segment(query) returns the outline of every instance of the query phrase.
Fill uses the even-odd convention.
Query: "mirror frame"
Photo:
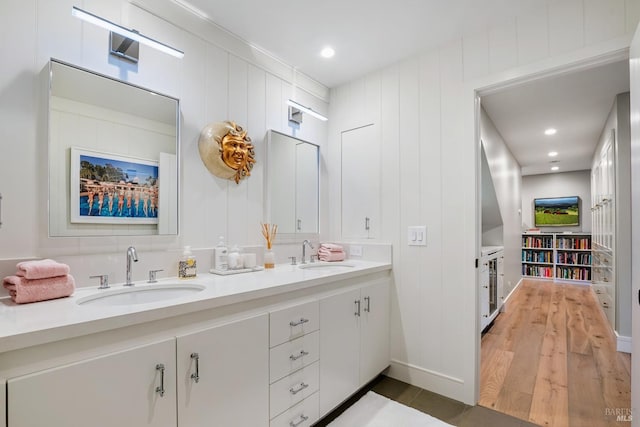
[[[181,203],[181,112],[180,99],[139,85],[55,58],[50,58],[46,67],[46,83],[47,91],[46,116],[47,144],[46,148],[47,192],[47,232],[49,238],[127,236],[180,236]],[[52,195],[51,139],[52,124],[51,109],[51,103],[54,87],[54,64],[71,68],[87,74],[113,82],[123,84],[128,87],[146,92],[154,96],[160,96],[175,102],[176,115],[175,120],[175,172],[176,176],[175,187],[175,227],[175,232],[161,234],[157,225],[155,231],[146,233],[144,229],[131,230],[123,224],[123,229],[113,229],[107,232],[106,229],[96,228],[92,231],[88,226],[86,232],[75,233],[71,232],[52,234],[51,221],[52,210],[50,202]],[[66,219],[68,225],[71,218],[70,207],[67,202]],[[91,224],[98,226],[102,224]],[[70,191],[70,189],[63,190]]]
[[[314,240],[318,240],[320,232],[320,192],[321,188],[320,159],[320,145],[270,128],[266,133],[265,142],[264,193],[264,214],[265,222],[272,223],[271,200],[272,195],[271,186],[271,172],[270,163],[272,140],[272,134],[274,133],[298,142],[308,144],[316,148],[317,182],[317,219],[316,232],[312,233],[282,233],[278,232],[277,236],[276,243],[301,243],[304,239]]]

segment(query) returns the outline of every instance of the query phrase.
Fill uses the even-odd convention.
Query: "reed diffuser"
[[[266,269],[275,268],[275,254],[273,253],[272,246],[276,236],[278,226],[275,224],[266,224],[262,223],[261,226],[263,235],[266,240],[266,244],[267,250],[264,255],[264,268]]]

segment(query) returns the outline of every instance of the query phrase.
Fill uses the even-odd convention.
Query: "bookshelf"
[[[549,279],[561,281],[584,282],[592,282],[592,268],[591,235],[587,233],[541,233],[539,234],[522,234],[522,276],[543,279]]]

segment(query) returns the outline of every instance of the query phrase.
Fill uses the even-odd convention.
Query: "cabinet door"
[[[320,412],[321,416],[327,413],[339,404],[357,389],[359,385],[359,357],[360,347],[358,307],[356,301],[360,301],[360,290],[356,289],[322,299],[320,303]],[[359,311],[362,313],[362,306]]]
[[[373,125],[358,128],[342,132],[341,160],[342,178],[341,182],[342,198],[342,238],[376,238],[379,231],[380,203],[380,146],[377,126]]]
[[[504,283],[504,256],[502,252],[499,252],[497,260],[497,299],[498,297],[497,306],[498,311],[502,306],[506,297],[508,292],[505,288]]]
[[[266,314],[177,337],[178,425],[191,427],[208,426],[267,426],[269,422],[269,391],[268,315]]]
[[[488,324],[489,313],[489,302],[490,298],[489,291],[489,274],[488,261],[485,257],[481,260],[480,281],[480,288],[479,290],[480,294],[479,298],[480,308],[480,322],[481,330],[485,328]]]
[[[296,161],[295,165],[296,171],[296,233],[318,233],[319,180],[318,171],[318,147],[308,143],[301,142],[296,145]]]
[[[8,380],[8,426],[15,427],[63,426],[68,427],[105,427],[176,426],[175,355],[175,339],[164,341],[67,365]],[[158,391],[163,386],[163,395]],[[164,365],[164,372],[158,365]]]
[[[361,329],[360,334],[361,338],[360,381],[361,386],[374,378],[389,365],[390,358],[389,351],[389,314],[390,308],[389,283],[385,280],[362,289],[361,294],[362,314],[360,322]]]

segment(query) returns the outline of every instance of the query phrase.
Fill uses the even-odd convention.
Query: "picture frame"
[[[534,207],[533,211],[534,217],[534,222],[536,227],[567,227],[580,225],[580,198],[577,196],[570,196],[568,197],[557,197],[535,198],[533,203]]]
[[[159,196],[159,162],[120,154],[109,153],[77,147],[70,147],[70,223],[131,225],[132,224],[158,224]]]

